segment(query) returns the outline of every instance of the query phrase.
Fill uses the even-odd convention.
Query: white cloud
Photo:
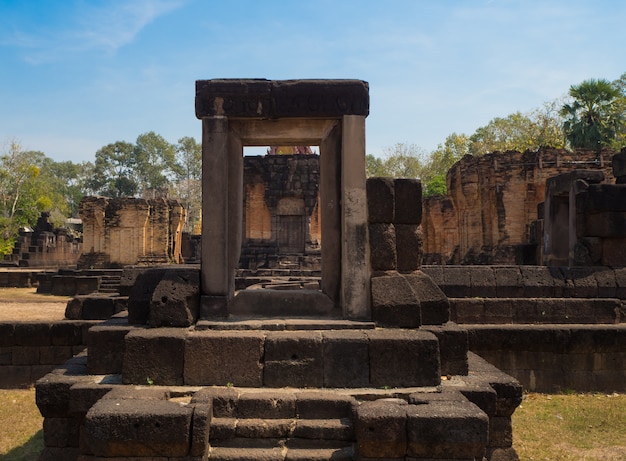
[[[46,27],[31,31],[16,30],[9,38],[2,39],[3,43],[25,50],[24,59],[31,64],[38,64],[55,61],[87,52],[99,51],[111,54],[134,41],[144,28],[158,18],[182,6],[186,0],[138,0],[130,2],[123,0],[107,0],[106,2],[95,5],[85,2],[79,2],[70,10],[74,13],[66,19],[64,23],[53,23]]]

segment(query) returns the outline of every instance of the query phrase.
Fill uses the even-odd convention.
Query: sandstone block
[[[408,456],[416,458],[479,459],[483,457],[488,442],[489,430],[489,419],[486,414],[473,404],[469,402],[458,402],[432,401],[427,404],[421,405],[411,405],[407,407]]]
[[[618,177],[622,177],[626,176],[626,151],[622,150],[622,152],[615,154],[612,158],[612,166],[613,174],[616,178]]]
[[[440,384],[441,370],[439,356],[439,348],[437,338],[430,332],[415,330],[386,329],[366,331],[369,341],[370,371],[370,383],[372,387],[382,387],[387,386],[394,387],[433,386]]]
[[[86,414],[84,425],[84,437],[88,448],[95,456],[110,457],[155,457],[159,456],[180,457],[187,456],[189,452],[193,409],[165,400],[101,399]]]
[[[53,346],[68,345],[74,346],[79,345],[86,344],[86,336],[83,340],[83,326],[86,322],[80,322],[66,321],[64,322],[56,322],[51,325],[50,330],[50,341]]]
[[[422,216],[422,188],[421,181],[417,179],[400,178],[394,180],[395,197],[395,217],[394,224],[412,224],[417,225],[421,224]]]
[[[262,392],[245,392],[240,395],[237,403],[235,416],[239,418],[257,418],[261,416],[264,419],[288,419],[296,417],[296,400],[294,394],[288,394],[280,392],[264,391]]]
[[[397,266],[397,270],[401,272],[406,272],[419,270],[421,266],[423,253],[423,242],[421,228],[418,224],[395,224],[396,242]]]
[[[554,277],[548,267],[538,266],[520,266],[523,282],[525,297],[550,297],[554,296]]]
[[[424,327],[437,337],[439,343],[441,367],[441,371],[442,375],[467,375],[468,371],[467,353],[469,346],[467,330],[461,328],[457,325],[452,323],[447,323],[446,325],[440,326],[430,326]]]
[[[80,420],[75,418],[45,418],[43,422],[44,443],[46,447],[57,447],[61,448],[66,447],[79,447],[79,438]]]
[[[494,266],[493,270],[495,278],[496,288],[496,297],[522,297],[524,289],[522,283],[522,276],[519,267],[510,267],[502,266],[504,267]]]
[[[46,346],[51,344],[50,335],[51,324],[47,323],[20,323],[15,323],[13,335],[15,345],[24,346]]]
[[[296,394],[296,412],[300,418],[307,419],[337,419],[349,417],[351,418],[357,403],[354,397],[345,395],[338,394],[328,395],[328,393],[305,391],[307,392],[300,392]]]
[[[446,323],[450,320],[450,304],[448,298],[427,274],[421,271],[417,271],[402,275],[408,283],[419,302],[420,307],[421,323],[424,325],[438,325]]]
[[[394,215],[395,191],[393,178],[377,177],[372,178],[367,178],[366,187],[368,210],[368,223],[394,223]]]
[[[372,319],[378,326],[389,327],[414,328],[421,325],[420,303],[414,291],[406,279],[398,273],[389,273],[389,275],[384,275],[371,278],[372,315]]]
[[[369,353],[368,340],[363,331],[336,330],[323,332],[323,359],[324,387],[339,388],[367,387],[369,383]]]
[[[444,276],[443,285],[440,286],[443,292],[450,298],[457,298],[470,297],[471,289],[471,283],[470,276],[471,266],[445,266],[443,276]]]
[[[252,331],[214,331],[208,330],[191,332],[185,342],[184,379],[186,385],[225,385],[231,383],[239,387],[261,387],[263,383],[263,369],[262,362],[264,351],[265,334]]]
[[[299,387],[323,387],[323,360],[322,337],[319,332],[309,331],[311,332],[269,332],[265,341],[265,350],[263,380],[264,385],[270,387],[282,387],[286,386]]]
[[[193,325],[199,317],[200,303],[200,272],[195,269],[183,269],[181,270],[170,270],[166,272],[156,286],[150,303],[149,324],[154,327],[185,327]]]
[[[371,265],[373,271],[395,270],[397,265],[396,234],[395,228],[393,224],[385,223],[375,223],[369,225],[370,257]]]
[[[183,370],[185,347],[185,339],[188,334],[187,330],[174,328],[160,328],[158,329],[136,329],[129,332],[124,339],[124,350],[122,372],[123,383],[130,384],[183,385]]]
[[[124,337],[136,327],[114,321],[110,321],[103,324],[92,327],[87,334],[87,343],[89,352],[87,362],[87,366],[90,374],[118,374],[122,372],[124,352]]]
[[[355,427],[356,449],[359,458],[404,459],[407,452],[407,402],[396,399],[381,399],[370,402],[365,402],[357,407],[356,412]]]

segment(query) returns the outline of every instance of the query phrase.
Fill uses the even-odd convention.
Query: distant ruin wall
[[[83,224],[83,253],[78,263],[79,268],[96,268],[117,267],[140,263],[161,263],[182,262],[181,247],[182,230],[187,212],[177,200],[128,198],[86,197],[81,200],[79,211]]]
[[[273,260],[280,254],[319,254],[321,242],[320,211],[318,206],[320,170],[318,155],[293,154],[295,155],[244,156],[244,173],[243,234],[241,268],[271,267]]]
[[[555,175],[576,169],[597,169],[603,171],[607,182],[614,183],[611,166],[611,159],[615,152],[607,150],[600,152],[581,150],[571,152],[561,149],[543,148],[536,152],[498,152],[477,157],[466,155],[447,172],[447,197],[431,197],[424,200],[423,236],[424,240],[424,264],[511,264],[524,262],[524,247],[527,243],[527,226],[537,219],[537,206],[544,201],[546,180]]]

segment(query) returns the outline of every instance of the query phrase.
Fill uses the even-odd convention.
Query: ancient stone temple
[[[79,204],[79,211],[83,224],[83,252],[78,262],[78,268],[109,268],[142,263],[182,263],[181,248],[182,229],[185,221],[185,209],[178,201],[163,199],[84,197]]]
[[[196,82],[196,114],[203,124],[203,232],[201,268],[183,265],[145,269],[135,273],[126,311],[88,330],[88,350],[37,382],[37,402],[44,419],[45,459],[92,461],[147,460],[191,461],[278,460],[282,461],[335,460],[518,460],[512,445],[511,416],[521,401],[522,389],[518,382],[468,351],[468,332],[450,321],[449,300],[421,268],[421,183],[415,179],[365,178],[365,119],[369,111],[368,83],[357,80],[209,80]],[[316,288],[272,289],[235,289],[235,270],[239,260],[243,230],[243,145],[320,145],[319,204],[323,237],[321,278]]]
[[[538,205],[544,201],[546,180],[558,174],[578,169],[591,169],[603,172],[608,181],[612,179],[611,163],[612,151],[599,152],[580,150],[573,152],[542,147],[538,152],[509,152],[488,154],[480,157],[465,156],[448,171],[447,178],[448,191],[446,197],[431,197],[424,200],[424,220],[423,224],[425,264],[537,264],[533,245],[528,246],[527,227],[538,218]]]
[[[320,269],[321,239],[319,196],[320,156],[313,154],[270,154],[263,156],[245,156],[243,170],[244,186],[242,254],[240,260],[240,267],[248,269],[267,268],[275,268],[285,261],[293,262],[298,267],[306,267],[310,269]]]

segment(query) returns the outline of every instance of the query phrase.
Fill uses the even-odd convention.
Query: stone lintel
[[[582,180],[590,184],[594,184],[601,183],[604,179],[604,174],[602,171],[594,170],[574,170],[569,172],[560,174],[547,179],[546,182],[546,192],[555,195],[561,195],[568,194],[573,184],[578,180]]]
[[[345,115],[356,115],[367,116],[369,112],[369,87],[367,81],[348,79],[343,80],[327,79],[292,80],[236,79],[196,80],[196,97],[195,102],[196,116],[200,119],[217,116],[225,116],[229,118],[247,118],[268,119],[291,118],[340,118]]]

